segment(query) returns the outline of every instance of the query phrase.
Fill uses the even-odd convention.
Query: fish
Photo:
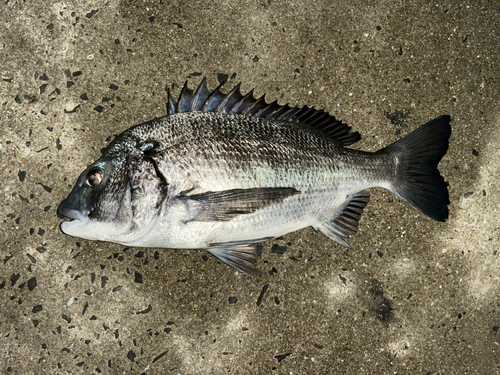
[[[132,127],[116,137],[102,153],[101,157],[84,170],[67,198],[60,203],[58,212],[65,220],[60,227],[64,234],[85,239],[111,242],[133,247],[184,249],[204,249],[236,270],[252,276],[259,276],[254,245],[310,226],[338,244],[351,248],[346,240],[357,231],[361,216],[370,199],[369,188],[381,187],[390,191],[433,220],[444,221],[448,218],[449,195],[447,186],[437,167],[448,149],[451,132],[450,115],[442,115],[426,123],[397,141],[375,152],[360,151],[349,147],[361,139],[360,133],[322,109],[267,103],[264,95],[256,98],[253,91],[241,94],[240,83],[224,94],[221,85],[210,92],[205,77],[196,90],[189,89],[187,80],[176,102],[168,89],[167,115]]]

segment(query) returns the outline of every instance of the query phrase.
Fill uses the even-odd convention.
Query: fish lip
[[[69,219],[76,220],[82,222],[86,221],[88,218],[88,212],[83,212],[78,210],[72,209],[65,207],[59,207],[58,210],[58,214],[59,214]]]

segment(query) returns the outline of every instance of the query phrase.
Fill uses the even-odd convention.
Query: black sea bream
[[[251,275],[258,274],[252,244],[274,238],[310,226],[341,245],[349,247],[345,240],[356,232],[363,209],[369,202],[368,188],[378,186],[388,189],[434,220],[445,221],[448,216],[449,195],[444,180],[436,166],[446,153],[451,130],[449,116],[441,116],[427,123],[400,140],[374,153],[346,148],[361,139],[359,134],[324,111],[306,107],[299,108],[266,103],[263,97],[256,99],[251,92],[242,96],[238,85],[229,94],[223,94],[219,89],[209,92],[205,79],[194,93],[185,85],[177,103],[169,96],[166,116],[132,127],[117,137],[105,150],[100,158],[82,173],[68,198],[61,203],[58,212],[71,220],[61,224],[62,231],[69,235],[92,240],[108,241],[130,246],[187,249],[205,249],[222,261],[238,270]]]

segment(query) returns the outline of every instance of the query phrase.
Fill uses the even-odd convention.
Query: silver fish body
[[[169,115],[131,128],[116,138],[103,153],[102,157],[83,172],[71,194],[60,206],[59,213],[74,220],[61,223],[63,233],[88,239],[114,242],[129,246],[189,249],[203,248],[238,270],[253,275],[258,274],[251,244],[311,226],[342,245],[349,246],[345,240],[356,231],[361,214],[369,199],[368,189],[377,185],[389,189],[435,220],[444,221],[447,217],[448,191],[436,167],[447,149],[450,132],[449,117],[443,116],[431,121],[399,141],[375,153],[354,150],[346,147],[359,139],[359,134],[351,132],[349,127],[322,111],[298,109],[266,103],[250,94],[243,96],[235,89],[226,95],[217,90],[209,93],[204,80],[194,95],[185,87],[177,104],[169,97]]]

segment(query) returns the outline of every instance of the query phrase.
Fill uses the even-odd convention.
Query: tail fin
[[[398,141],[379,151],[395,155],[397,159],[396,176],[392,184],[392,191],[429,217],[437,221],[445,221],[448,217],[449,194],[443,178],[438,171],[437,166],[441,159],[446,154],[449,144],[449,138],[451,133],[450,116],[445,115],[436,118],[425,124]]]

